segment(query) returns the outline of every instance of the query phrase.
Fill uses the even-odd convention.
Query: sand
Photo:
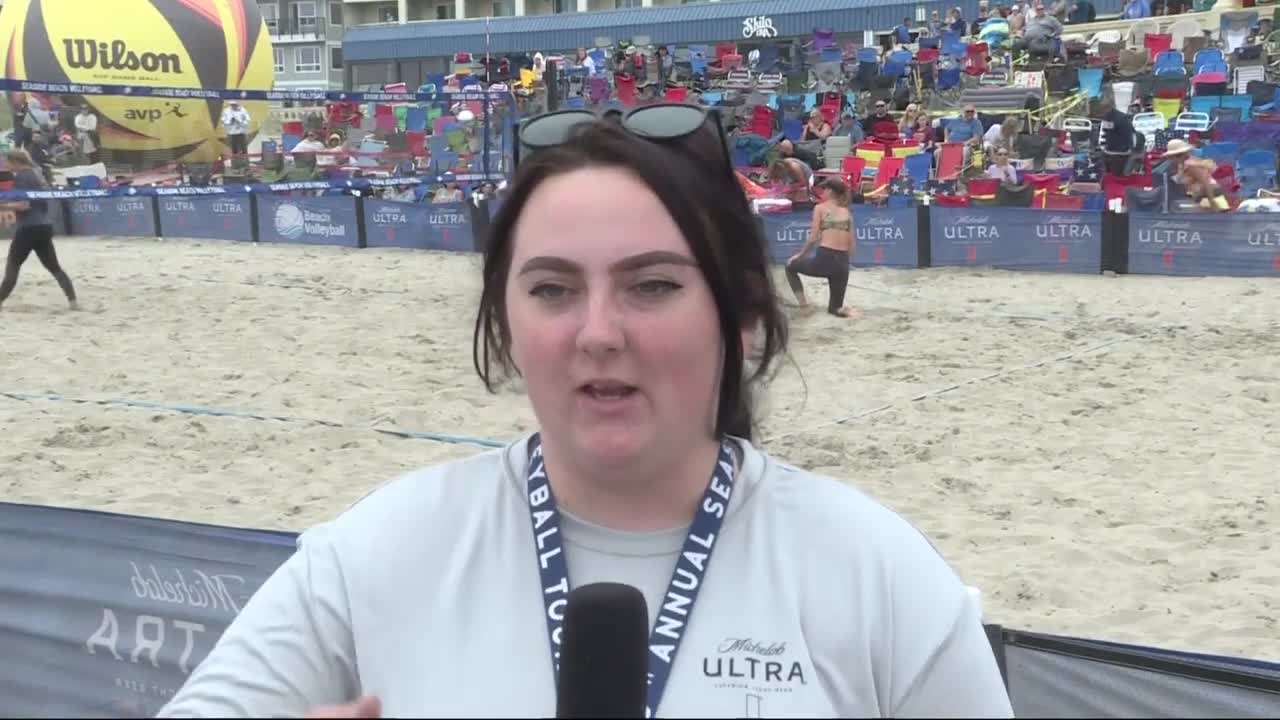
[[[846,479],[907,516],[931,536],[969,584],[982,588],[988,620],[1016,628],[1273,659],[1280,658],[1280,565],[1280,473],[1280,282],[1270,279],[1103,277],[940,269],[855,271],[849,300],[865,312],[859,322],[793,314],[792,359],[766,392],[764,446],[787,461]],[[163,410],[0,396],[0,499],[242,526],[298,530],[331,516],[400,471],[482,451],[473,445],[391,437],[372,428],[400,428],[505,440],[532,427],[532,414],[518,393],[486,394],[471,370],[470,342],[479,258],[444,254],[165,240],[64,239],[58,248],[83,297],[86,311],[66,313],[56,286],[33,260],[0,317],[0,393],[55,394],[82,400],[117,399],[255,412],[298,419],[286,422],[184,414]],[[811,299],[824,304],[826,290],[811,282]]]

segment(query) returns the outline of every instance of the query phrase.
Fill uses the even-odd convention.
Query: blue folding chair
[[[904,160],[903,171],[915,184],[916,189],[925,187],[930,178],[932,167],[932,154],[925,152],[907,156]]]
[[[963,42],[961,34],[954,31],[947,31],[942,34],[940,53],[957,59],[961,59],[966,55],[967,49],[967,43]]]
[[[843,58],[841,48],[834,46],[830,46],[822,49],[818,58],[818,62],[841,62]]]
[[[936,86],[937,90],[942,91],[948,90],[959,86],[961,82],[962,70],[959,66],[949,66],[951,67],[939,68],[936,80]]]
[[[861,63],[867,62],[879,64],[879,54],[876,48],[870,47],[860,47],[856,50],[855,57],[856,62]]]
[[[1217,48],[1206,48],[1198,51],[1194,57],[1192,75],[1197,75],[1205,71],[1210,71],[1205,68],[1211,66],[1226,66],[1226,61],[1221,50]]]
[[[802,120],[798,118],[788,117],[783,119],[782,124],[782,132],[785,137],[793,142],[798,142],[803,134],[804,124]]]
[[[1276,186],[1277,172],[1277,160],[1276,151],[1269,149],[1254,149],[1243,152],[1236,160],[1235,165],[1236,180],[1240,183],[1242,197],[1250,198],[1258,196],[1258,190],[1265,189],[1271,190]]]
[[[1200,155],[1207,159],[1211,159],[1220,164],[1231,164],[1235,162],[1236,158],[1240,151],[1239,143],[1235,142],[1213,142],[1205,145],[1199,149]]]
[[[900,51],[893,51],[887,56],[881,69],[882,76],[899,78],[904,77],[909,74],[913,56],[910,51]]]
[[[1187,76],[1184,57],[1181,51],[1173,50],[1167,50],[1159,53],[1156,57],[1153,67],[1153,75],[1157,77],[1164,75],[1176,75]]]
[[[1078,69],[1078,81],[1080,90],[1085,93],[1090,98],[1097,98],[1102,96],[1102,87],[1104,76],[1104,68],[1086,68],[1082,67]]]

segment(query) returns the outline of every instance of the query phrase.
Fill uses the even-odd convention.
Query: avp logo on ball
[[[140,54],[128,48],[123,40],[115,40],[110,42],[87,39],[63,39],[64,56],[68,66],[74,69],[91,69],[157,72],[168,74],[182,73],[181,61],[177,53],[160,53],[144,52]]]

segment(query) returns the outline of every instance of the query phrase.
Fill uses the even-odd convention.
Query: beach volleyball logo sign
[[[97,4],[56,0],[6,0],[0,13],[0,45],[7,78],[37,82],[215,89],[271,89],[273,79],[273,60],[268,32],[255,0],[111,0]],[[221,124],[222,100],[87,95],[58,97],[54,100],[75,105],[87,103],[97,112],[102,149],[109,159],[124,162],[139,160],[144,152],[175,159],[210,162],[226,152]],[[249,135],[256,133],[268,110],[266,101],[243,103],[251,118]]]
[[[345,223],[334,223],[330,209],[301,203],[283,202],[276,207],[273,216],[273,227],[277,235],[287,241],[319,242],[324,243],[332,239],[341,239],[347,236],[347,227]]]
[[[283,238],[290,240],[298,240],[306,231],[306,226],[302,209],[293,204],[286,203],[278,206],[274,216],[274,227],[277,234]]]

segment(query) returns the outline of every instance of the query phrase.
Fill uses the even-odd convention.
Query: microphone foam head
[[[568,594],[562,629],[557,712],[557,718],[644,718],[647,698],[649,620],[646,600],[640,591],[632,586],[616,583],[595,583],[577,587]]]

